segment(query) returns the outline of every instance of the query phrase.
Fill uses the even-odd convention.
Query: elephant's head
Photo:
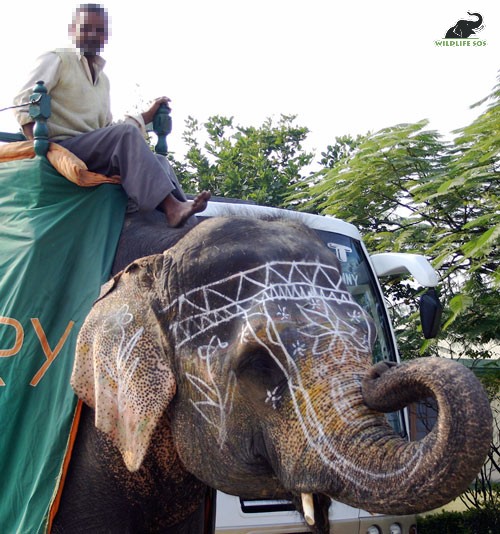
[[[490,443],[491,415],[487,399],[473,374],[461,365],[439,359],[423,359],[392,368],[382,363],[372,367],[371,347],[376,333],[371,319],[350,295],[343,283],[337,258],[308,229],[295,222],[227,218],[209,220],[192,229],[178,244],[164,253],[135,262],[109,284],[81,330],[72,382],[76,393],[96,411],[96,425],[113,438],[130,470],[139,468],[152,432],[162,415],[167,411],[178,453],[187,469],[210,486],[249,498],[319,493],[374,512],[409,513],[437,507],[459,494],[479,471]],[[408,403],[431,396],[439,401],[439,420],[430,434],[421,442],[408,442],[393,431],[382,412],[397,410]]]

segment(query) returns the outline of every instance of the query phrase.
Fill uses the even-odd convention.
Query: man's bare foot
[[[168,195],[161,204],[163,210],[166,216],[168,225],[172,227],[178,227],[183,225],[189,217],[206,209],[208,200],[212,197],[210,191],[203,191],[191,201],[182,202],[178,200],[171,194]]]

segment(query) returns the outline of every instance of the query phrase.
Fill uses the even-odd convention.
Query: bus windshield
[[[373,363],[384,361],[398,362],[397,356],[390,329],[382,295],[377,284],[365,253],[359,241],[345,235],[316,229],[316,231],[327,247],[334,251],[340,263],[342,274],[342,278],[350,293],[372,318],[376,327],[377,337],[373,349]],[[386,415],[394,430],[402,435],[406,435],[401,412],[386,414]]]

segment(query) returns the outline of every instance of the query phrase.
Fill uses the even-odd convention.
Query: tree
[[[436,354],[446,346],[452,356],[487,357],[498,345],[500,322],[500,299],[498,290],[500,283],[499,260],[500,215],[499,208],[500,84],[488,98],[490,105],[471,125],[462,129],[454,142],[443,141],[437,132],[425,130],[427,122],[397,125],[366,136],[348,158],[340,158],[332,167],[309,179],[310,189],[292,198],[305,200],[301,208],[335,216],[351,222],[360,229],[371,252],[392,251],[420,252],[429,257],[441,276],[441,296],[445,305],[445,320],[439,342],[422,341],[421,335],[417,333],[417,304],[419,290],[410,284],[397,284],[388,280],[385,289],[394,305],[395,320],[403,355],[417,356],[419,352],[417,340],[421,343],[420,352]]]
[[[339,161],[352,156],[357,148],[361,143],[364,137],[358,134],[355,139],[351,135],[337,136],[333,145],[328,145],[325,152],[321,152],[322,157],[319,163],[325,168],[329,169],[335,166]]]
[[[201,127],[197,120],[191,117],[187,120],[183,138],[189,147],[184,163],[174,162],[174,168],[185,190],[192,193],[204,189],[210,190],[214,195],[251,200],[263,205],[282,207],[287,196],[296,184],[300,183],[303,179],[304,168],[311,163],[313,155],[303,149],[302,144],[308,133],[308,129],[294,124],[296,117],[282,115],[275,125],[273,119],[267,119],[261,127],[233,126],[233,119],[219,116],[212,117]],[[199,139],[206,136],[206,141],[202,144]]]
[[[320,213],[318,206],[328,198],[324,194],[321,198],[316,195],[313,200],[310,193],[312,185],[320,183],[327,172],[341,162],[346,163],[356,152],[364,137],[359,135],[355,138],[349,135],[335,137],[334,145],[328,145],[325,151],[321,153],[321,160],[318,162],[323,168],[320,172],[309,175],[309,177],[297,183],[286,200],[285,206],[291,209],[303,209],[307,202],[307,211],[316,214]]]

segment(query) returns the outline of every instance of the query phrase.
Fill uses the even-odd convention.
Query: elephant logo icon
[[[463,19],[457,21],[455,25],[450,28],[446,33],[445,38],[454,39],[464,39],[468,38],[472,35],[482,30],[485,26],[482,26],[483,18],[481,14],[475,13],[467,12],[469,16],[476,17],[478,18],[475,20],[467,20]]]

